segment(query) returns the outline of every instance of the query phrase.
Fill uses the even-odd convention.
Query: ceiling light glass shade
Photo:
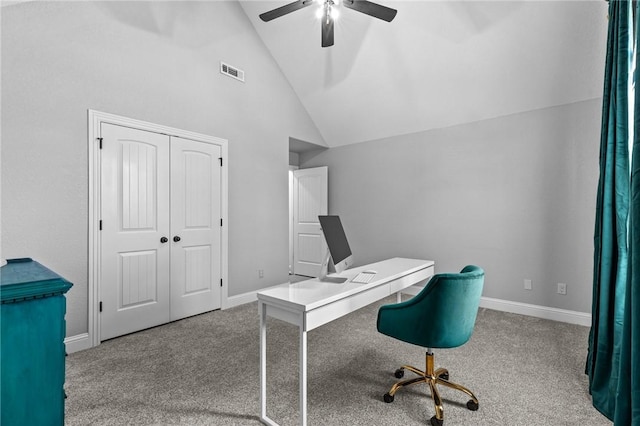
[[[327,7],[329,9],[328,13],[332,20],[337,20],[340,15],[339,9],[335,5],[339,2],[336,0],[317,0],[323,5],[316,10],[316,16],[319,20],[324,16],[324,11]]]

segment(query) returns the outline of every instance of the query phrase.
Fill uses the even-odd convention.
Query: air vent
[[[220,63],[221,66],[220,71],[221,69],[221,73],[226,75],[243,82],[245,81],[244,75],[244,71],[223,62]]]

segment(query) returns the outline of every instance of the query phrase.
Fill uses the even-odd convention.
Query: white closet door
[[[326,215],[328,210],[328,167],[313,168],[296,170],[293,172],[294,178],[293,208],[294,222],[294,274],[313,277],[319,276],[321,264],[326,253],[326,246],[318,218],[319,215]]]
[[[171,308],[171,321],[220,308],[221,284],[221,168],[220,162],[221,152],[220,146],[171,136]]]
[[[170,321],[169,267],[171,246],[169,242],[163,243],[161,239],[169,237],[169,136],[115,125],[101,123],[102,147],[101,154],[101,259],[100,292],[102,309],[100,335],[103,340],[164,323]]]

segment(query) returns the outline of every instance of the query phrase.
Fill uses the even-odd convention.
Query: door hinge
[[[102,312],[103,308],[103,306],[102,308],[103,304],[101,300],[99,303],[99,312]]]
[[[223,166],[223,158],[221,157],[219,157],[220,166]]]
[[[99,220],[99,230],[102,230],[102,220]]]
[[[99,149],[103,149],[103,139],[104,138],[100,137],[98,138],[97,138],[99,142]]]
[[[223,280],[221,277],[220,282],[220,287],[224,286],[223,285]]]

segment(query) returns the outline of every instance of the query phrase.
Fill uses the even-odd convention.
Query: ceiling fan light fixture
[[[338,0],[315,0],[320,6],[316,11],[316,17],[321,20],[325,15],[325,11],[327,11],[326,16],[332,20],[336,20],[340,16],[340,12],[336,5],[338,4]]]
[[[320,6],[317,10],[316,14],[321,21],[322,47],[331,47],[334,43],[334,22],[338,17],[340,11],[337,6],[340,2],[347,8],[373,17],[388,22],[392,22],[398,11],[367,0],[295,0],[293,2],[261,14],[259,16],[262,21],[267,22],[316,3]]]

